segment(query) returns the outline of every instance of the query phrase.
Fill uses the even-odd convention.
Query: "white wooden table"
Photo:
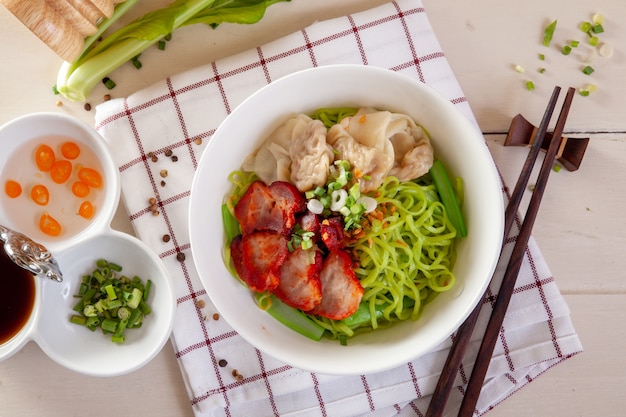
[[[553,174],[533,233],[572,311],[573,320],[586,351],[551,370],[489,413],[493,416],[623,416],[626,409],[626,356],[623,351],[626,344],[626,255],[626,194],[626,73],[625,68],[626,4],[621,0],[530,0],[523,2],[492,0],[423,0],[435,31],[470,103],[496,161],[508,183],[513,184],[524,158],[524,149],[501,146],[512,117],[520,113],[537,125],[554,85],[581,87],[590,82],[597,84],[599,90],[588,97],[576,96],[566,128],[567,135],[592,138],[580,170],[573,172],[562,171]],[[168,344],[158,357],[140,371],[121,377],[100,379],[78,375],[53,363],[33,342],[11,358],[0,363],[0,417],[112,415],[193,416],[172,347]],[[199,40],[200,28],[187,28],[176,33],[165,52],[154,50],[142,55],[143,71],[126,68],[114,74],[119,86],[111,94],[122,97],[167,76],[247,49],[302,28],[315,21],[382,5],[386,0],[295,0],[271,7],[263,21],[250,27],[225,25]],[[93,113],[83,109],[83,104],[64,101],[60,109],[51,90],[61,61],[6,10],[0,6],[0,124],[31,111],[64,111],[93,124]],[[591,65],[597,70],[591,77],[581,73],[580,48],[567,57],[541,46],[542,28],[550,21],[558,18],[560,28],[573,39],[581,38],[577,25],[599,11],[606,16],[604,39],[616,49],[612,58],[596,58]],[[122,207],[112,223],[114,228],[133,233]],[[106,92],[99,88],[93,93],[90,103],[97,106]],[[141,9],[166,0],[141,1],[136,9]],[[532,79],[537,87],[533,92],[525,90],[525,80]],[[527,69],[522,75],[513,69],[517,63]],[[546,61],[540,62],[537,54],[546,52]],[[543,75],[535,71],[542,66],[548,69]]]

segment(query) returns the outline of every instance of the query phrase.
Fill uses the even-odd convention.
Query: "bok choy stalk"
[[[85,47],[80,57],[72,63],[64,62],[57,76],[56,90],[68,99],[76,101],[85,101],[96,84],[116,69],[168,35],[181,26],[203,23],[214,27],[224,22],[250,24],[258,22],[263,16],[268,6],[285,0],[176,0],[167,6],[150,12],[107,36],[99,43],[94,42],[110,25],[131,7],[138,0],[128,0],[118,5],[112,18],[101,23],[99,33],[93,37],[86,39]]]

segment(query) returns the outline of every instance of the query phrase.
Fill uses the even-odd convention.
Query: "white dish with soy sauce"
[[[72,117],[55,113],[34,113],[16,119],[0,127],[0,181],[2,188],[0,199],[0,224],[25,235],[46,247],[53,255],[63,276],[62,283],[39,276],[35,276],[11,263],[2,251],[0,281],[3,293],[13,293],[16,305],[20,307],[0,328],[0,361],[9,358],[30,341],[35,341],[52,360],[73,371],[94,376],[112,376],[125,374],[140,368],[157,355],[171,335],[175,310],[175,300],[169,276],[159,257],[137,238],[112,229],[110,223],[118,205],[120,194],[119,174],[102,138],[91,127]],[[102,271],[109,276],[100,277]]]

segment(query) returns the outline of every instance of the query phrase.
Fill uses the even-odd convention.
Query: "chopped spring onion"
[[[116,83],[108,77],[104,77],[102,81],[104,85],[105,85],[107,89],[111,90],[116,87]]]
[[[538,69],[538,72],[542,74],[546,72],[546,68],[542,67]]]
[[[142,68],[142,64],[139,60],[139,58],[141,54],[139,54],[137,55],[131,59],[131,62],[136,69],[140,69]]]
[[[526,82],[526,86],[527,90],[532,91],[535,89],[535,86],[533,82],[529,80],[529,81]]]
[[[604,15],[597,13],[595,14],[594,14],[592,18],[592,22],[595,24],[603,24],[605,19],[604,20]]]
[[[582,70],[583,73],[587,75],[589,75],[593,73],[595,71],[593,67],[589,66],[585,66]]]
[[[543,44],[543,45],[547,47],[550,46],[557,24],[557,20],[554,20],[551,24],[546,27],[544,31]]]
[[[91,274],[83,276],[78,292],[75,296],[80,299],[72,309],[79,314],[74,314],[69,318],[69,322],[87,327],[90,331],[95,331],[99,328],[102,332],[112,334],[111,339],[114,343],[123,343],[125,339],[124,332],[128,329],[141,327],[144,316],[150,314],[151,310],[144,298],[153,283],[149,279],[144,284],[140,278],[136,276],[131,278],[121,274],[122,269],[120,265],[101,259],[96,262],[96,268]]]
[[[544,61],[545,59],[545,54],[539,54],[538,56],[540,60]]]
[[[307,201],[307,209],[311,212],[315,214],[322,214],[322,213],[324,209],[324,205],[317,199],[313,198]]]
[[[515,65],[515,67],[514,67],[516,71],[520,73],[524,73],[525,71],[524,67],[523,67],[520,65]]]
[[[591,36],[589,39],[589,44],[592,46],[597,46],[597,45],[599,42],[599,38],[596,36]]]
[[[571,47],[575,48],[579,46],[579,41],[575,40],[571,40],[569,43]]]
[[[609,45],[605,43],[603,43],[600,47],[598,51],[600,56],[603,57],[611,57],[613,54],[613,48]]]
[[[581,96],[586,97],[597,90],[597,86],[593,84],[589,84],[584,88],[580,88],[578,91]]]
[[[580,30],[585,33],[589,33],[591,30],[593,25],[589,22],[585,22],[587,21],[580,23]]]
[[[561,51],[563,55],[569,55],[571,53],[572,49],[573,48],[569,45],[564,45]]]
[[[601,24],[597,24],[593,26],[592,25],[591,31],[596,34],[603,33],[604,31],[604,29],[602,25]]]

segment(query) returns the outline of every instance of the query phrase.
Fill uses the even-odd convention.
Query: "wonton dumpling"
[[[360,187],[362,192],[371,191],[379,187],[387,176],[396,176],[401,181],[408,181],[426,174],[432,165],[434,156],[433,150],[425,131],[412,120],[408,115],[362,107],[354,116],[343,119],[341,123],[332,127],[329,132],[328,140],[339,152],[339,158],[348,160],[355,169],[362,175],[370,177],[368,181],[360,179]],[[350,143],[350,138],[358,143]]]
[[[344,118],[340,124],[332,126],[328,133],[327,140],[335,148],[338,153],[337,159],[343,159],[349,161],[358,179],[361,192],[365,193],[376,189],[383,183],[394,163],[394,152],[392,144],[388,139],[387,130],[391,117],[391,112],[380,112],[369,109],[360,109],[354,116]]]
[[[333,159],[333,150],[326,142],[326,129],[321,121],[312,119],[304,114],[300,114],[287,120],[268,136],[262,145],[253,153],[248,156],[242,165],[242,170],[255,172],[260,179],[267,184],[277,181],[286,181],[291,182],[301,191],[306,191],[319,186],[323,186],[327,179],[329,167]]]
[[[434,156],[434,152],[427,135],[423,129],[419,126],[409,117],[403,114],[394,113],[392,116],[393,122],[390,124],[395,125],[396,131],[390,136],[390,140],[394,148],[394,167],[390,170],[389,175],[397,177],[401,181],[407,181],[418,178],[427,173],[433,164]]]
[[[307,122],[302,129],[294,129],[291,144],[289,149],[289,153],[291,160],[291,182],[302,192],[324,186],[328,178],[329,168],[333,161],[334,156],[332,147],[327,143],[326,138],[327,129],[321,121],[312,119],[308,116],[302,114],[297,117]]]

